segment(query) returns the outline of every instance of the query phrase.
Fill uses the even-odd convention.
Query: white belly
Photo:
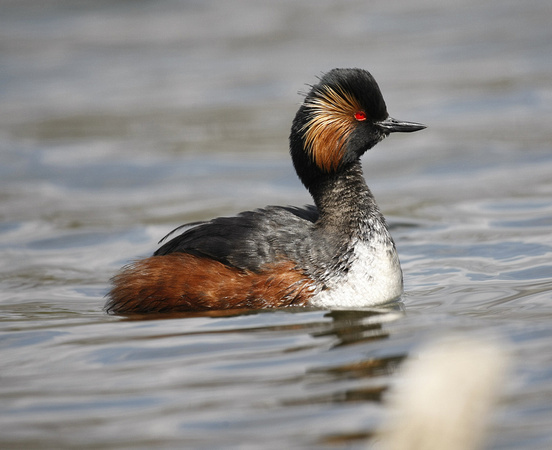
[[[316,293],[310,301],[313,306],[325,308],[356,308],[367,307],[384,304],[396,299],[403,293],[402,273],[397,253],[393,246],[380,243],[373,243],[369,244],[361,242],[356,245],[352,256],[349,270],[344,274],[328,279],[327,288]]]

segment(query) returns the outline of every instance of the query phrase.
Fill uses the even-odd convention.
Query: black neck
[[[366,238],[374,231],[373,227],[381,224],[385,229],[385,221],[364,179],[360,160],[347,165],[337,172],[320,177],[308,188],[320,213],[320,217],[317,223],[318,227],[330,233],[334,233],[351,238]]]

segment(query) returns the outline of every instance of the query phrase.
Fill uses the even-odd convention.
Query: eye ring
[[[354,116],[355,120],[359,121],[363,121],[367,120],[367,116],[365,112],[361,110],[356,112],[355,111]]]

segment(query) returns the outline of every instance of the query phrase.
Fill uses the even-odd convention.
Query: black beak
[[[384,120],[374,124],[386,133],[399,132],[413,132],[421,130],[426,128],[426,126],[420,123],[408,122],[400,121],[390,117],[389,117]]]

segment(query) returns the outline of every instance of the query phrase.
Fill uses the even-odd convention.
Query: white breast
[[[367,307],[384,304],[396,299],[403,293],[402,273],[397,253],[392,243],[373,242],[369,243],[359,242],[355,247],[351,259],[351,265],[347,272],[328,279],[327,288],[316,293],[310,301],[313,306],[328,308],[356,308]]]

